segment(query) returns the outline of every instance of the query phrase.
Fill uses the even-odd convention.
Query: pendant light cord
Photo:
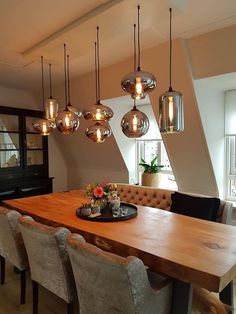
[[[137,70],[140,71],[140,6],[138,5],[137,9],[138,7],[138,65]]]
[[[172,85],[171,87],[172,83],[172,8],[169,9],[170,15],[170,31],[169,35],[170,37],[169,50],[170,48],[169,53],[169,70],[170,86],[170,90],[172,90]]]
[[[136,71],[136,24],[134,24],[134,71]]]
[[[52,78],[51,67],[51,63],[49,63],[49,80],[50,94],[50,98],[54,98],[52,96]]]
[[[97,90],[98,88],[97,95],[97,102],[99,105],[100,101],[100,63],[99,58],[100,60],[99,53],[99,28],[97,25]]]
[[[95,61],[94,59],[95,63],[95,81],[96,89],[95,87],[96,95],[96,104],[98,101],[98,88],[97,84],[98,86],[97,77],[97,42],[94,43],[95,47]]]
[[[66,44],[64,44],[64,67],[65,83],[65,106],[67,109],[67,78],[66,63]]]
[[[67,55],[67,79],[68,93],[68,105],[70,105],[70,76],[69,61],[69,55]]]
[[[43,65],[44,61],[43,60],[43,56],[41,56],[41,76],[42,92],[42,97],[43,109],[45,113],[44,97],[44,72]]]

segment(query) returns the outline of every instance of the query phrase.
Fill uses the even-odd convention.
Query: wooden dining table
[[[31,216],[37,221],[56,227],[63,226],[74,232],[82,234],[87,241],[105,250],[124,256],[132,255],[140,258],[151,271],[173,278],[174,286],[172,313],[191,313],[192,291],[194,284],[214,292],[219,292],[222,300],[232,304],[233,279],[236,272],[236,227],[228,225],[198,219],[177,214],[157,208],[146,207],[137,205],[138,215],[130,220],[115,222],[99,222],[83,220],[76,216],[76,209],[89,200],[83,190],[72,190],[43,195],[3,201],[3,205],[10,208]]]

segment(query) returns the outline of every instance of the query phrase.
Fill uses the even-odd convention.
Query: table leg
[[[174,280],[173,289],[173,296],[172,301],[171,314],[191,314],[192,308],[192,297],[193,291],[192,284],[183,282],[178,280]]]
[[[233,287],[233,281],[231,281],[219,294],[220,300],[224,303],[231,306],[232,308],[232,310],[228,313],[234,313],[234,309],[233,311],[234,306],[234,302]]]

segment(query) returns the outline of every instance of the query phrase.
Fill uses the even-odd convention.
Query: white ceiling
[[[173,37],[179,37],[188,38],[203,33],[231,25],[236,24],[236,0],[168,0],[109,0],[39,0],[26,0],[18,1],[0,0],[0,38],[1,42],[0,61],[0,85],[25,89],[40,89],[41,72],[40,67],[40,56],[43,55],[46,61],[50,61],[53,65],[53,78],[54,84],[63,81],[63,44],[67,43],[67,51],[70,55],[70,61],[71,77],[93,70],[94,66],[94,42],[96,38],[96,26],[100,25],[100,47],[101,67],[112,64],[133,54],[133,25],[137,20],[137,4],[141,5],[140,19],[141,27],[141,48],[145,49],[167,40],[169,35],[169,7],[173,7]]]

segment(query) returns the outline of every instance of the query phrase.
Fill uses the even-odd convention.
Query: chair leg
[[[20,302],[21,304],[25,304],[26,287],[26,271],[24,270],[20,272],[21,280],[21,287]]]
[[[2,286],[5,282],[5,258],[1,256],[0,257],[0,277],[1,277],[0,279],[0,283]]]
[[[33,314],[38,314],[38,283],[34,281],[32,281],[33,297]]]
[[[73,314],[74,312],[74,304],[72,301],[71,303],[67,303],[67,314]]]

